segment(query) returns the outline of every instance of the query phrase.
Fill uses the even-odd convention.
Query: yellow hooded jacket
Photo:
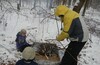
[[[74,19],[79,17],[79,14],[74,11],[71,10],[67,7],[63,5],[59,5],[55,10],[55,15],[57,15],[55,16],[64,15],[63,24],[64,27],[61,33],[61,34],[58,35],[57,38],[58,41],[63,41],[64,39],[69,37],[68,31],[69,31],[71,24],[73,20]]]

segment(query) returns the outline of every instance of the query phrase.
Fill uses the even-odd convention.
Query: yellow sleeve
[[[72,23],[72,20],[78,17],[80,17],[78,16],[80,15],[75,12],[71,11],[66,15],[65,16],[65,17],[63,21],[63,25],[64,27],[62,32],[60,32],[62,33],[58,35],[56,39],[59,41],[63,41],[64,39],[69,37],[69,34],[68,33]]]
[[[62,31],[61,34],[58,35],[56,39],[58,40],[56,41],[62,41],[66,38],[69,37],[69,34],[65,32]]]
[[[68,31],[69,31],[72,21],[71,19],[65,19],[64,22],[63,26],[64,24],[63,32],[62,30],[61,34],[58,35],[56,39],[59,41],[63,41],[64,39],[69,37]]]

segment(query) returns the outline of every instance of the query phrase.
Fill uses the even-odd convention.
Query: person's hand
[[[59,37],[57,36],[56,35],[56,40],[59,41]]]

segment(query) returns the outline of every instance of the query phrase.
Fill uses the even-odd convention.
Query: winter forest
[[[88,27],[89,31],[89,39],[80,53],[78,57],[78,65],[100,65],[100,50],[99,52],[100,46],[100,0],[0,0],[0,65],[15,65],[15,64],[18,60],[22,58],[21,53],[16,50],[16,44],[15,40],[16,38],[16,34],[22,29],[26,29],[27,31],[27,37],[26,39],[28,43],[32,45],[36,52],[38,50],[40,53],[44,55],[45,56],[39,56],[39,54],[37,54],[37,57],[35,61],[40,65],[58,65],[64,53],[65,48],[67,48],[68,44],[71,41],[67,40],[66,40],[59,42],[55,40],[57,35],[60,34],[61,30],[60,31],[61,27],[60,19],[54,15],[54,10],[57,6],[62,4],[67,6],[71,9],[75,11],[80,14],[83,18]],[[54,56],[50,55],[51,52],[52,51],[54,51],[57,56],[58,54],[57,59],[54,54]],[[41,52],[43,49],[45,52],[46,53]],[[41,45],[38,47],[39,43]],[[56,49],[56,45],[58,49]],[[49,50],[50,52],[48,52]]]

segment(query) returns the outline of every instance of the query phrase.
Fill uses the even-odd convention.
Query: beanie
[[[31,60],[35,58],[35,52],[33,48],[31,47],[27,47],[23,50],[22,55],[23,59],[27,60]]]

